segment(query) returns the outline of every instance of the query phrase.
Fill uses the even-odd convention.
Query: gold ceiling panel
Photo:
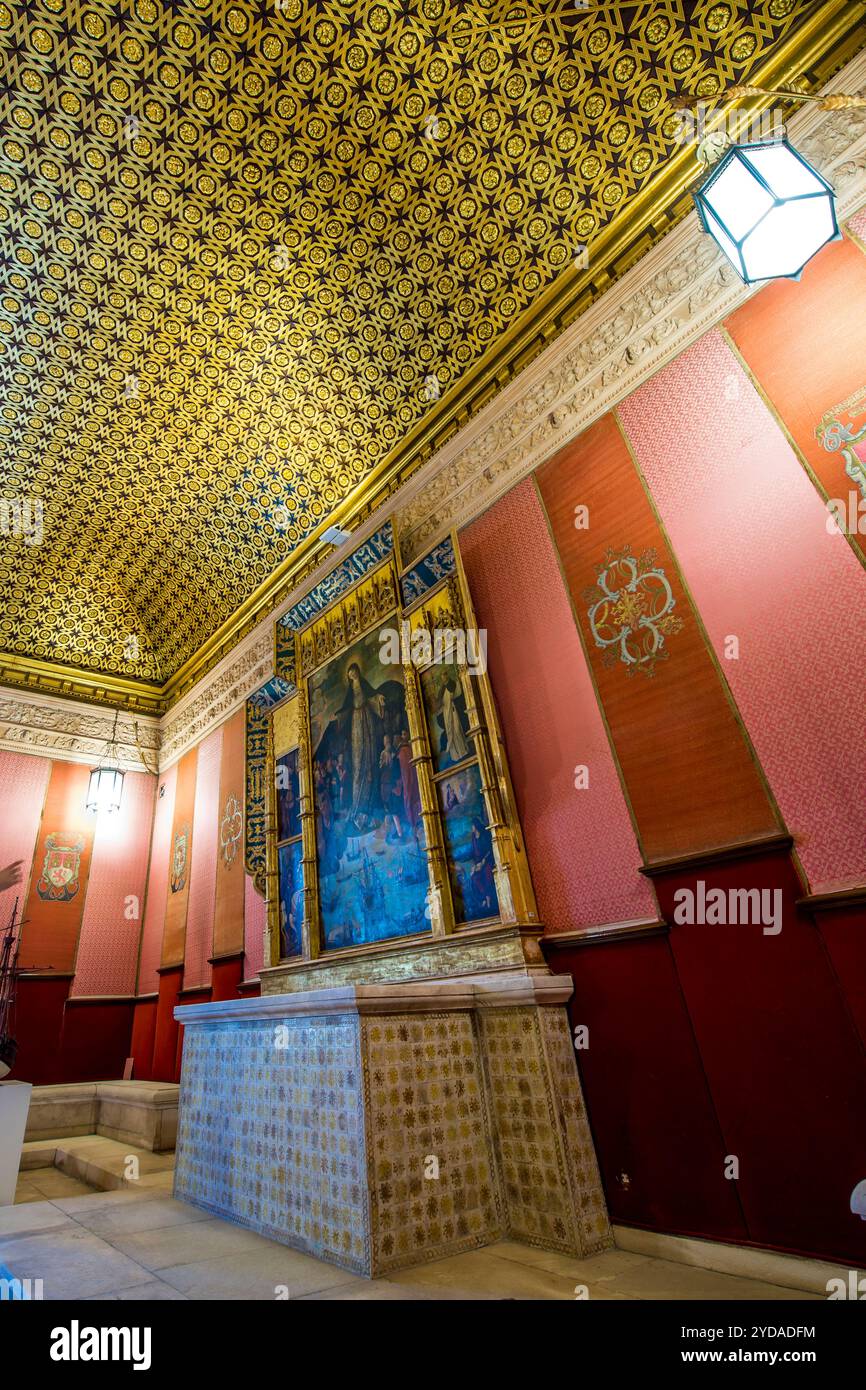
[[[0,675],[42,661],[157,686],[171,679],[263,583],[377,469],[540,299],[677,153],[672,95],[685,90],[707,95],[749,76],[796,28],[803,0],[581,6],[572,0],[511,4],[495,0],[190,0],[166,6],[149,0],[0,0],[0,60],[6,81],[0,117],[0,193],[5,268],[0,301],[0,498],[41,504],[41,536],[0,535]]]

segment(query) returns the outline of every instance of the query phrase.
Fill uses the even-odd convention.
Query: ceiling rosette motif
[[[797,0],[604,4],[462,0],[117,0],[0,0],[0,62],[4,76],[0,130],[0,211],[4,251],[0,317],[0,499],[39,502],[39,534],[16,535],[10,520],[0,542],[0,652],[92,672],[159,683],[169,680],[240,606],[490,351],[673,157],[679,126],[671,98],[685,90],[707,96],[747,76],[799,22]]]

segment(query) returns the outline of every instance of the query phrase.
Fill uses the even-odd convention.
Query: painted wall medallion
[[[242,840],[243,832],[243,817],[240,804],[236,796],[230,795],[227,799],[220,825],[220,851],[223,861],[227,867],[231,867],[236,861]]]
[[[72,900],[79,891],[79,878],[80,858],[86,842],[84,836],[59,832],[46,837],[46,852],[41,874],[37,884],[37,893],[41,899],[51,902],[66,902]]]
[[[675,614],[676,600],[665,572],[656,562],[655,551],[649,550],[636,557],[628,546],[619,551],[610,548],[596,568],[597,585],[584,591],[584,599],[588,604],[587,617],[596,646],[604,650],[605,665],[625,664],[629,676],[638,670],[649,676],[653,675],[659,662],[668,658],[667,638],[683,629],[683,620]]]
[[[862,497],[866,500],[866,386],[857,391],[843,403],[827,412],[816,429],[816,437],[828,453],[838,453],[844,461],[845,473],[858,488]]]
[[[172,855],[170,885],[173,894],[182,891],[186,885],[188,871],[190,826],[184,826],[175,834]]]

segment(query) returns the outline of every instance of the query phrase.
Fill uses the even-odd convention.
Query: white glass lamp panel
[[[746,274],[749,280],[764,280],[797,274],[811,257],[836,233],[831,198],[826,195],[787,203],[774,209],[746,240],[742,249]]]
[[[806,165],[786,146],[781,144],[741,151],[742,159],[755,168],[772,188],[777,198],[793,198],[826,191],[825,185],[811,169]]]
[[[738,273],[742,276],[744,272],[743,263],[738,248],[727,235],[724,230],[710,212],[704,207],[704,212],[708,229],[716,240],[724,253],[733,264]]]
[[[122,794],[123,772],[116,769],[101,768],[91,771],[87,799],[87,809],[98,813],[111,813],[119,809]]]
[[[742,163],[738,157],[731,160],[708,189],[702,192],[703,202],[711,207],[716,217],[727,229],[733,240],[740,242],[750,232],[773,205],[774,198],[760,183],[752,170]]]

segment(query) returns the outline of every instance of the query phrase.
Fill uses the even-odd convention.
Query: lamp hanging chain
[[[111,739],[109,743],[107,755],[107,760],[111,766],[112,761],[119,766],[117,731],[119,715],[119,710],[115,710],[114,722]]]
[[[151,767],[150,763],[147,758],[141,745],[141,741],[138,722],[134,722],[134,728],[136,748],[140,761],[145,770],[152,775],[157,775],[159,770],[158,758],[155,766]]]

